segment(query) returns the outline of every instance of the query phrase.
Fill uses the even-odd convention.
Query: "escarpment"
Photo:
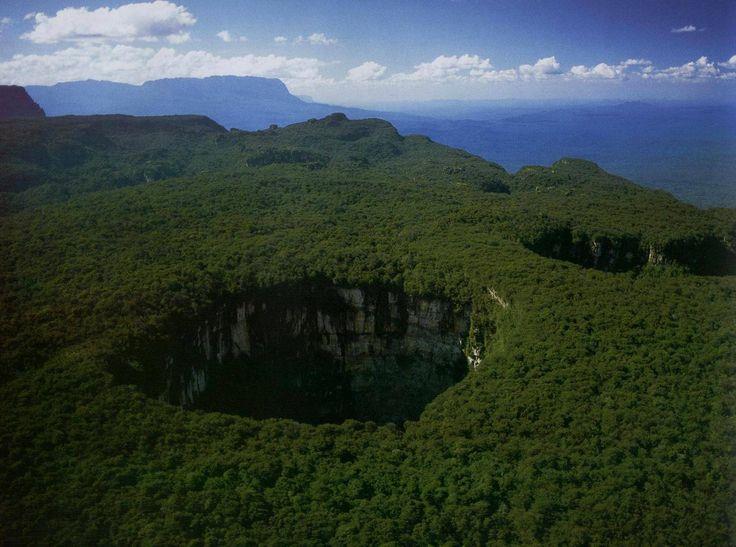
[[[381,422],[398,422],[417,418],[426,404],[465,375],[472,359],[476,367],[481,349],[468,347],[470,306],[458,306],[447,300],[407,295],[401,291],[379,287],[345,287],[326,284],[311,283],[277,287],[224,301],[205,317],[193,320],[147,364],[150,373],[143,387],[151,394],[182,407],[221,411],[261,418],[278,417],[313,423],[338,422],[348,418]]]
[[[693,273],[704,275],[721,275],[732,274],[736,269],[736,253],[728,241],[713,234],[700,234],[690,237],[675,239],[662,243],[649,243],[636,236],[618,235],[601,235],[573,234],[571,227],[553,227],[523,241],[526,247],[543,256],[570,261],[588,267],[608,271],[626,271],[643,267],[648,264],[656,265],[671,264],[683,266]]]

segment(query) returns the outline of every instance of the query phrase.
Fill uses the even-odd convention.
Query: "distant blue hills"
[[[198,114],[208,116],[225,127],[249,130],[263,129],[272,124],[283,125],[299,122],[311,118],[322,117],[339,110],[354,118],[370,117],[370,112],[352,108],[346,108],[305,101],[291,94],[279,79],[253,77],[213,76],[205,78],[178,78],[149,81],[139,86],[127,84],[92,80],[62,83],[50,86],[26,86],[27,91],[44,109],[48,116],[106,114],[155,115]]]
[[[732,105],[627,101],[578,103],[555,101],[528,103],[517,101],[437,101],[380,105],[374,111],[319,103],[292,95],[281,80],[255,77],[214,76],[205,78],[179,78],[150,81],[140,86],[93,80],[57,84],[52,86],[27,86],[27,91],[49,116],[104,114],[154,115],[195,114],[206,115],[225,127],[254,130],[319,118],[339,111],[354,119],[376,117],[388,120],[403,134],[423,134],[438,142],[463,149],[500,164],[510,171],[532,164],[549,165],[561,157],[577,157],[592,160],[605,169],[647,186],[663,189],[682,199],[701,206],[736,206],[736,108]]]

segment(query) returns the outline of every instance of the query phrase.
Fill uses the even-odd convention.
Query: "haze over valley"
[[[370,109],[305,101],[293,95],[280,80],[248,77],[211,77],[204,79],[155,80],[139,86],[99,81],[70,82],[48,86],[28,86],[28,93],[51,115],[116,114],[146,115],[203,114],[229,128],[252,130],[263,129],[272,124],[285,125],[339,111],[355,118],[379,117],[391,121],[402,133],[427,135],[438,142],[471,151],[514,172],[526,165],[545,165],[565,156],[591,159],[606,168],[652,188],[662,189],[699,206],[736,205],[736,105],[727,103],[704,103],[676,101],[531,101],[443,101],[382,104],[383,109]]]

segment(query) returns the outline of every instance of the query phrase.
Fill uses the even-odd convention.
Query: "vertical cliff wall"
[[[672,240],[662,244],[644,243],[639,237],[629,236],[574,236],[570,227],[551,228],[523,241],[528,248],[544,256],[574,262],[583,266],[608,271],[625,271],[642,267],[647,264],[677,264],[685,267],[695,274],[715,275],[732,274],[736,269],[736,253],[729,242],[712,234],[695,234],[688,238]]]
[[[365,288],[312,284],[275,288],[225,302],[172,343],[166,352],[163,397],[170,402],[184,406],[245,414],[260,418],[287,417],[311,422],[340,421],[347,418],[395,421],[418,417],[423,407],[437,395],[462,378],[468,369],[467,340],[470,318],[470,306],[457,308],[450,301],[410,296],[398,291],[375,287]],[[478,359],[476,347],[471,357]]]

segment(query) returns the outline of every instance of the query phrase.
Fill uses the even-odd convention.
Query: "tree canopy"
[[[256,132],[226,131],[204,117],[70,117],[0,122],[0,245],[4,255],[0,265],[0,537],[21,543],[303,544],[654,543],[723,544],[733,537],[734,334],[736,279],[733,274],[734,209],[701,210],[609,174],[589,162],[570,159],[509,174],[497,165],[418,136],[402,136],[383,120],[350,120],[334,114],[324,119]],[[401,427],[354,421],[316,426],[285,420],[260,420],[212,412],[186,411],[150,397],[113,374],[116,361],[175,333],[183,318],[201,315],[214,301],[252,289],[319,278],[351,286],[391,285],[414,295],[437,295],[472,307],[488,327],[482,364],[430,404],[419,419]],[[642,252],[646,259],[612,269],[560,248],[595,248],[604,240],[612,252]]]

